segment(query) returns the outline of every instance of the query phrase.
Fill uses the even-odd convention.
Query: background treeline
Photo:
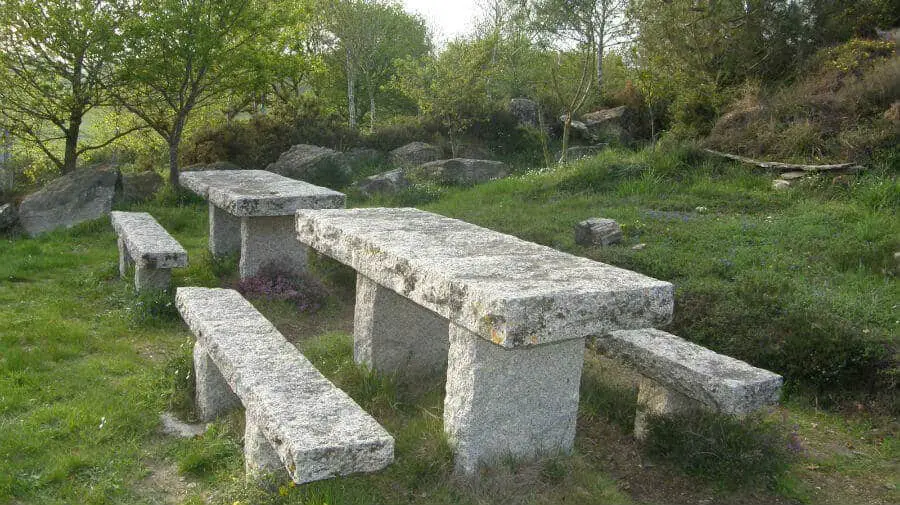
[[[416,139],[438,143],[454,156],[467,143],[485,144],[500,156],[524,156],[534,165],[556,160],[549,145],[565,154],[572,121],[586,111],[625,105],[629,112],[630,142],[654,142],[664,133],[677,138],[705,138],[712,147],[755,155],[810,159],[866,158],[898,142],[896,124],[884,113],[900,96],[900,71],[895,42],[879,39],[879,31],[900,24],[900,0],[484,0],[468,36],[437,45],[424,21],[389,0],[23,0],[0,3],[0,127],[8,134],[6,163],[20,183],[37,183],[83,164],[113,159],[142,168],[167,168],[174,184],[181,164],[227,159],[247,168],[262,168],[293,144],[303,142],[343,149],[361,145],[387,150]],[[507,110],[511,98],[533,99],[542,111],[538,127],[523,129]]]

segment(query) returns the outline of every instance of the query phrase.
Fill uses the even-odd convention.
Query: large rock
[[[568,161],[571,161],[583,158],[594,156],[598,154],[602,151],[608,148],[608,144],[596,144],[598,145],[586,146],[577,146],[569,147],[566,152]]]
[[[629,123],[631,120],[627,106],[621,106],[616,108],[606,109],[602,109],[583,115],[581,119],[593,138],[604,140],[613,140],[621,142],[626,142],[630,139],[629,130]]]
[[[361,193],[366,196],[372,196],[378,194],[383,194],[388,195],[395,194],[404,189],[409,187],[410,183],[406,176],[404,169],[396,169],[372,176],[358,182],[356,186]]]
[[[410,177],[418,181],[433,182],[444,185],[471,185],[507,176],[506,166],[503,162],[461,158],[453,158],[453,159],[433,161],[409,170]]]
[[[163,186],[164,182],[163,178],[157,173],[153,171],[145,171],[145,172],[122,174],[122,192],[120,196],[121,201],[129,203],[136,202],[141,202],[150,198]]]
[[[523,125],[533,127],[539,127],[539,107],[537,103],[532,100],[524,98],[513,98],[509,104],[509,112],[518,119],[520,125]]]
[[[441,157],[440,149],[433,145],[422,142],[413,142],[393,150],[389,154],[389,162],[396,167],[400,168],[407,167],[413,167],[437,160]]]
[[[571,138],[589,141],[596,141],[597,138],[590,128],[584,122],[573,119],[570,124],[570,132]],[[564,113],[558,118],[563,128],[567,117]]]
[[[31,237],[61,227],[70,227],[82,222],[99,218],[110,213],[119,176],[118,171],[112,168],[105,167],[80,170],[58,178],[40,190],[26,197],[21,204],[19,210],[21,225]]]
[[[577,244],[590,246],[594,245],[603,246],[607,246],[619,243],[623,237],[619,224],[615,220],[602,218],[590,218],[575,225],[575,241]]]
[[[293,146],[281,155],[277,161],[267,166],[266,170],[288,177],[308,182],[316,185],[334,188],[345,186],[352,178],[353,171],[345,156],[339,152],[325,147],[303,144]]]
[[[8,203],[0,206],[0,232],[13,227],[18,222],[18,214],[15,207],[11,204]]]

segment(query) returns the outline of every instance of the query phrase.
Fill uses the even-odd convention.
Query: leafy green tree
[[[370,129],[374,132],[376,120],[376,99],[381,88],[390,81],[395,71],[394,61],[409,57],[415,58],[427,54],[431,47],[424,23],[421,19],[407,13],[397,3],[374,0],[338,0],[332,2],[328,14],[330,18],[329,29],[337,38],[339,52],[343,53],[347,83],[348,114],[350,126],[356,128],[357,114],[356,88],[360,83],[366,91],[369,102]]]
[[[0,124],[23,141],[35,146],[64,173],[74,170],[81,155],[89,151],[102,148],[136,128],[127,126],[102,138],[93,138],[89,144],[81,136],[82,126],[87,115],[93,110],[109,103],[107,89],[111,55],[116,43],[114,30],[120,19],[114,2],[97,0],[17,0],[0,3]]]
[[[260,58],[271,45],[267,37],[274,32],[272,23],[279,21],[268,15],[266,2],[259,0],[134,0],[130,7],[130,20],[123,28],[123,48],[117,61],[119,81],[115,93],[119,102],[142,120],[166,142],[169,153],[169,171],[171,185],[179,186],[179,148],[186,124],[192,111],[219,103],[222,98],[243,90],[260,89],[267,74]]]

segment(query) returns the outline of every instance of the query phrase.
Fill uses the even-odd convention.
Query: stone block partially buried
[[[588,246],[608,246],[621,242],[623,237],[619,224],[615,220],[602,218],[591,218],[578,223],[575,227],[575,243]]]
[[[444,413],[444,429],[456,451],[456,468],[466,475],[473,475],[481,465],[490,465],[508,457],[529,459],[541,455],[551,455],[570,452],[574,442],[584,348],[584,340],[570,340],[521,349],[504,349],[456,325],[451,325],[449,358]]]

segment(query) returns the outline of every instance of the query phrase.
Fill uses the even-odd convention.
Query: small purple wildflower
[[[269,266],[260,269],[257,275],[239,281],[237,289],[242,295],[260,297],[267,299],[292,302],[301,312],[313,313],[320,309],[328,295],[328,291],[322,283],[308,274],[294,275]]]

